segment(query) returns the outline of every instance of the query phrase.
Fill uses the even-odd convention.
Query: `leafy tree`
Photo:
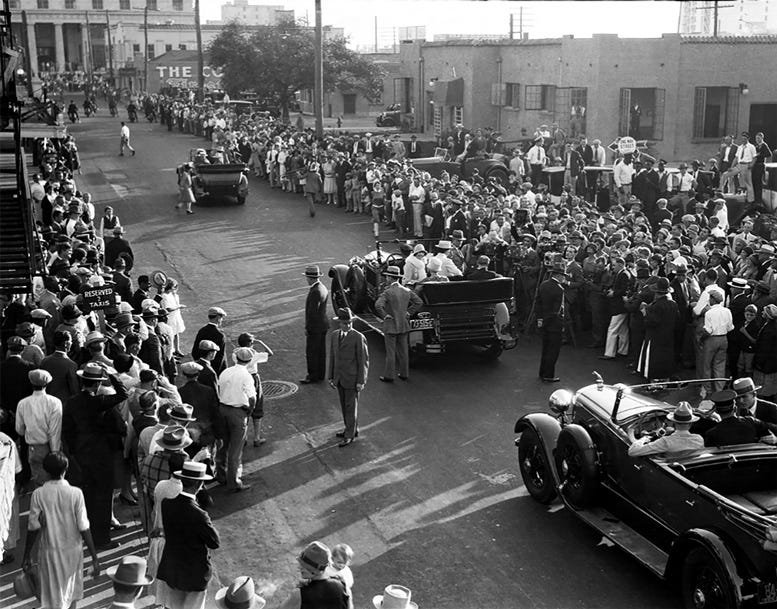
[[[275,26],[265,26],[249,29],[237,22],[230,22],[211,43],[209,49],[211,65],[223,68],[222,85],[231,96],[235,96],[242,90],[251,89],[256,91],[260,96],[271,100],[281,108],[284,119],[288,119],[288,108],[296,91],[314,88],[314,30],[288,19]],[[342,90],[361,93],[371,100],[379,99],[383,84],[383,74],[380,67],[347,48],[345,39],[327,39],[323,46],[323,74],[325,91],[330,92],[338,88]]]

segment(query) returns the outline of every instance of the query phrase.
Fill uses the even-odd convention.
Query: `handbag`
[[[13,584],[14,594],[20,599],[24,600],[32,598],[40,598],[39,578],[37,565],[33,565],[27,570],[22,570],[15,578]]]

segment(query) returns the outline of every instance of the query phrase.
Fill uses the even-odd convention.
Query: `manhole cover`
[[[292,395],[298,391],[298,387],[296,384],[289,382],[277,380],[262,381],[262,391],[265,399],[280,399]]]

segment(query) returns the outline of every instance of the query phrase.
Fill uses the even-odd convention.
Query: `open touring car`
[[[580,389],[576,394],[560,389],[551,396],[550,407],[554,415],[537,412],[520,417],[515,426],[520,471],[529,494],[540,503],[550,503],[558,497],[573,513],[679,590],[684,607],[734,609],[744,606],[777,606],[777,447],[761,443],[703,449],[684,458],[631,457],[627,453],[631,441],[645,433],[662,433],[670,424],[665,417],[675,409],[666,402],[638,394],[622,385],[608,386],[598,378],[596,384]]]

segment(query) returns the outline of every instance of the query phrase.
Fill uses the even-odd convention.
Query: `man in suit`
[[[208,313],[208,323],[199,330],[193,343],[192,352],[192,356],[195,361],[202,357],[202,353],[200,349],[200,343],[204,340],[212,341],[219,349],[214,356],[211,364],[217,375],[226,368],[225,359],[226,337],[220,329],[222,323],[227,314],[221,307],[214,306],[209,308]]]
[[[688,273],[687,263],[674,261],[675,273],[670,285],[673,291],[673,298],[678,308],[678,323],[676,328],[675,351],[679,362],[685,367],[690,368],[694,367],[695,355],[693,345],[694,330],[693,315],[691,303],[698,301],[700,294],[698,283],[693,275]]]
[[[217,426],[220,419],[218,397],[214,388],[199,381],[198,377],[205,368],[197,362],[187,362],[181,365],[181,370],[187,382],[179,390],[183,403],[191,405],[193,409],[193,417],[197,420],[188,427],[200,430],[195,442],[202,447],[208,447],[213,450],[217,432]]]
[[[584,168],[584,163],[582,157],[578,151],[572,148],[571,144],[567,143],[564,147],[564,158],[563,158],[565,170],[564,175],[564,184],[570,186],[572,195],[577,192],[577,181]]]
[[[721,177],[721,182],[720,186],[721,190],[726,191],[729,178],[723,176],[735,163],[738,147],[733,141],[733,136],[729,135],[726,135],[723,140],[720,150],[719,166]],[[736,191],[736,181],[733,184],[733,190]],[[737,180],[735,176],[733,180]]]
[[[735,404],[737,393],[732,390],[721,390],[711,394],[709,399],[715,404],[715,411],[722,420],[704,434],[705,446],[727,446],[762,442],[774,445],[777,441],[766,423],[750,416],[738,416]]]
[[[50,373],[53,381],[48,385],[47,391],[50,395],[59,398],[63,405],[80,390],[76,372],[79,366],[66,355],[71,347],[71,336],[66,332],[56,332],[54,336],[54,353],[46,357],[41,361],[40,368]]]
[[[454,155],[457,156],[463,153],[465,149],[465,137],[467,133],[464,129],[463,125],[459,123],[455,126],[455,130],[452,136],[454,140]]]
[[[556,376],[555,365],[560,353],[564,323],[565,295],[565,287],[568,277],[565,271],[565,265],[560,255],[550,268],[550,277],[540,285],[537,298],[537,327],[542,331],[542,351],[540,360],[539,375],[542,381],[548,383],[559,382],[560,378]]]
[[[417,141],[417,135],[411,135],[409,144],[407,148],[407,157],[412,159],[414,158],[418,158],[421,156],[420,151],[420,147]]]
[[[148,275],[140,275],[137,280],[138,288],[134,293],[130,302],[135,312],[140,313],[142,309],[142,301],[151,298],[150,291],[150,280]]]
[[[132,283],[130,277],[125,273],[126,269],[126,261],[121,257],[116,259],[113,275],[113,280],[115,284],[114,290],[121,297],[122,301],[131,302],[132,296]]]
[[[584,159],[586,166],[599,167],[603,167],[606,163],[606,152],[599,139],[595,139],[591,148],[591,157],[590,162]],[[599,172],[595,171],[590,171],[586,173],[586,184],[588,192],[588,199],[595,202]]]
[[[335,435],[343,440],[337,445],[343,447],[351,444],[358,435],[358,395],[365,386],[369,367],[369,355],[366,340],[363,334],[353,329],[353,316],[350,309],[344,308],[338,311],[339,329],[329,333],[329,354],[327,368],[327,378],[331,387],[337,389],[344,423],[344,430]]]
[[[218,391],[218,374],[213,367],[213,361],[220,349],[215,342],[208,340],[201,340],[198,345],[200,356],[196,361],[202,368],[197,377],[199,383],[211,388],[217,393]]]
[[[629,291],[631,284],[631,277],[625,266],[625,260],[619,256],[612,260],[612,267],[613,280],[611,288],[608,290],[610,321],[607,333],[605,352],[599,359],[613,360],[617,354],[627,357],[629,349],[629,339],[628,316],[623,298]]]
[[[320,280],[322,273],[317,265],[308,265],[304,273],[310,288],[306,299],[305,310],[306,355],[307,369],[307,376],[299,382],[304,384],[321,382],[325,377],[326,359],[326,337],[329,327],[329,320],[326,311],[328,296],[328,291]]]
[[[157,333],[158,317],[158,309],[154,308],[148,308],[143,311],[142,316],[143,320],[148,327],[148,336],[142,343],[139,355],[140,359],[153,370],[160,374],[164,374],[163,355],[160,337]]]
[[[736,394],[736,398],[737,412],[738,416],[750,416],[766,423],[772,432],[777,432],[777,404],[758,397],[756,392],[762,387],[756,386],[752,378],[746,377],[737,379],[733,382],[732,389]]]
[[[105,246],[105,263],[107,266],[114,267],[116,260],[120,255],[125,258],[127,270],[132,268],[134,260],[134,256],[132,248],[129,242],[123,236],[126,230],[121,226],[116,226],[113,231],[114,238],[109,241]]]
[[[161,589],[158,595],[166,599],[165,605],[171,607],[204,608],[207,588],[213,574],[209,551],[220,547],[220,538],[206,511],[199,507],[195,498],[204,483],[213,479],[206,472],[206,464],[187,460],[180,471],[173,472],[173,476],[181,481],[182,490],[175,498],[162,500],[161,509],[165,543],[157,573]]]
[[[696,190],[697,194],[704,194],[713,195],[712,181],[713,173],[703,169],[703,165],[697,160],[693,160],[691,164],[692,168],[691,174],[697,185]],[[691,213],[693,211],[688,209],[687,213]]]
[[[89,362],[77,373],[82,383],[82,390],[67,401],[63,409],[62,432],[63,442],[80,470],[80,485],[83,491],[88,516],[95,544],[100,549],[116,548],[119,544],[111,542],[110,534],[113,496],[113,465],[115,451],[121,450],[121,443],[117,446],[114,442],[121,419],[115,407],[129,397],[123,382],[114,374],[106,375],[104,365]],[[109,380],[115,392],[111,395],[98,394],[98,390],[105,380]]]
[[[375,308],[378,314],[383,320],[383,327],[386,355],[384,375],[379,378],[383,382],[393,382],[397,367],[399,368],[399,378],[407,381],[409,374],[409,345],[408,340],[410,328],[408,318],[412,316],[422,308],[423,303],[418,295],[413,291],[403,286],[398,282],[402,276],[397,266],[388,266],[383,274],[392,282],[375,301]]]

